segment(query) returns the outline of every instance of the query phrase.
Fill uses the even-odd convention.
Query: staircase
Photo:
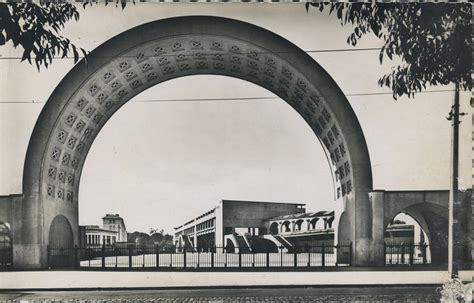
[[[263,238],[271,241],[276,244],[279,249],[282,247],[282,252],[288,252],[293,250],[294,249],[293,245],[284,238],[280,236],[276,235],[264,235]]]

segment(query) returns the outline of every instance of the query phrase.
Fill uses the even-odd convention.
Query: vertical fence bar
[[[129,268],[132,268],[132,255],[133,251],[132,251],[133,249],[132,244],[129,244],[128,247],[128,262]]]
[[[325,267],[325,246],[323,241],[321,248],[321,259],[322,267]]]
[[[283,248],[282,246],[278,247],[280,248],[280,264],[281,266],[279,267],[283,267]]]
[[[383,249],[384,263],[385,266],[387,263],[387,245],[384,241]]]
[[[102,245],[101,254],[101,262],[102,268],[105,268],[105,240]]]
[[[426,248],[426,243],[423,243],[422,248],[422,254],[423,260],[423,264],[426,264],[427,263],[426,250],[427,246]]]
[[[307,266],[310,267],[311,265],[311,248],[308,248],[308,261]]]
[[[216,247],[213,251],[211,248],[211,268],[214,268],[214,252],[218,252],[217,251]]]
[[[241,256],[242,257],[241,253],[241,249],[239,247],[238,258],[238,267],[241,268],[242,266],[242,262],[241,258],[242,260]],[[226,253],[226,264],[227,262],[227,251]]]
[[[74,248],[73,256],[74,268],[78,268],[79,266],[78,248],[78,247],[79,246],[75,245]]]
[[[160,252],[158,248],[158,245],[155,245],[155,252],[156,264],[156,268],[160,267]]]
[[[266,267],[270,267],[270,254],[267,250],[266,255]]]
[[[413,243],[411,243],[409,247],[410,248],[409,251],[409,264],[412,265],[413,265],[414,261],[414,254],[415,248]]]
[[[401,264],[405,264],[405,244],[402,244],[401,247]]]
[[[185,248],[183,252],[183,268],[186,268],[187,264],[187,256],[186,256],[187,254],[186,245],[183,247]]]
[[[114,250],[115,254],[115,267],[118,267],[118,260],[119,248],[117,247],[116,246]]]
[[[224,252],[224,256],[225,258],[224,263],[224,267],[227,267],[227,248],[223,248]],[[241,262],[240,249],[239,252],[239,269],[241,266]]]
[[[52,267],[51,262],[51,249],[49,245],[47,245],[47,259],[48,267],[50,268]]]
[[[293,264],[296,269],[297,265],[297,249],[295,246],[294,253],[294,258],[293,262],[294,260]]]
[[[352,242],[350,242],[349,247],[349,266],[352,266]]]

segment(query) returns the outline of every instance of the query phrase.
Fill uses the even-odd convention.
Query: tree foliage
[[[381,64],[386,56],[391,60],[396,56],[400,57],[403,63],[394,67],[391,72],[381,77],[378,82],[380,86],[386,86],[392,89],[394,98],[404,95],[410,97],[426,88],[427,85],[440,85],[457,84],[462,89],[471,90],[471,66],[472,62],[470,45],[471,41],[471,5],[466,3],[458,3],[454,4],[446,3],[343,3],[307,3],[305,8],[315,7],[321,11],[328,11],[339,19],[342,25],[350,24],[354,29],[347,39],[348,43],[355,46],[361,37],[371,33],[384,41],[379,57]]]
[[[54,2],[46,1],[39,4],[15,2],[16,3],[0,3],[0,46],[9,41],[12,41],[14,47],[21,47],[23,50],[22,61],[27,60],[31,64],[33,58],[39,70],[41,65],[47,66],[51,64],[54,57],[59,56],[63,58],[72,53],[74,57],[74,62],[77,62],[79,58],[79,51],[85,54],[84,50],[77,47],[67,38],[60,35],[60,32],[69,20],[79,20],[79,13],[74,5],[66,2]]]
[[[79,52],[86,56],[86,51],[73,44],[68,38],[64,37],[60,34],[67,22],[72,20],[79,21],[79,12],[74,4],[64,1],[48,1],[44,0],[37,3],[29,2],[16,2],[0,3],[0,46],[5,44],[11,40],[15,48],[20,47],[23,51],[21,61],[27,60],[31,64],[33,59],[39,71],[41,66],[48,67],[52,62],[53,58],[58,57],[65,58],[72,54],[75,64],[79,59]],[[115,6],[119,6],[124,9],[126,5],[126,1],[116,0],[115,1],[105,0],[105,6],[111,2],[115,2]],[[85,9],[88,5],[92,5],[95,1],[83,1],[83,6]]]
[[[151,228],[149,233],[140,232],[136,231],[128,234],[127,238],[127,242],[131,243],[135,243],[139,245],[149,245],[168,246],[173,245],[173,236],[168,234],[164,234],[164,229],[159,230],[155,228],[155,229]]]

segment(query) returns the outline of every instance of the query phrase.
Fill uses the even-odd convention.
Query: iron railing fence
[[[13,264],[13,253],[12,244],[10,238],[6,238],[0,241],[0,269],[3,269],[1,270],[12,268]]]
[[[429,251],[429,245],[425,243],[415,244],[390,244],[384,243],[385,259],[385,265],[408,265],[427,264],[431,264],[431,257]]]
[[[205,270],[246,270],[270,268],[315,268],[352,266],[352,244],[330,246],[324,245],[296,248],[290,251],[282,247],[272,251],[263,252],[241,251],[235,248],[215,247],[198,250],[175,247],[161,247],[150,245],[131,245],[118,247],[113,245],[104,245],[92,247],[86,247],[60,248],[48,247],[48,266],[53,269],[66,268],[89,269],[143,269],[158,270],[162,269]]]

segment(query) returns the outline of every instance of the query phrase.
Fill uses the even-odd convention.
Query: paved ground
[[[340,287],[306,288],[255,288],[247,289],[243,288],[225,289],[195,289],[153,290],[134,290],[66,292],[30,292],[0,293],[0,302],[111,302],[118,302],[122,303],[129,302],[440,302],[435,286],[425,286],[415,287],[406,287]]]

